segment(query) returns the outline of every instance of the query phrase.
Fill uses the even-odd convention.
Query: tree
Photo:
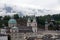
[[[2,20],[3,18],[1,15],[0,17],[0,28],[4,26],[2,26],[3,22]]]
[[[0,16],[0,21],[2,17],[3,16]]]
[[[18,14],[15,14],[14,17],[14,19],[19,19],[19,18]]]
[[[8,26],[8,22],[11,17],[9,16],[4,16],[3,20],[2,20],[4,25],[7,26]]]

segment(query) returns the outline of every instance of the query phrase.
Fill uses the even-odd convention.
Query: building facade
[[[0,40],[8,40],[8,36],[3,34],[0,34]]]
[[[36,17],[30,17],[32,18],[28,18],[26,25],[27,26],[21,25],[23,26],[19,25],[18,27],[18,24],[16,20],[14,19],[10,19],[8,22],[8,27],[2,28],[0,30],[2,31],[0,33],[3,34],[5,34],[10,35],[11,39],[12,40],[31,40],[29,39],[34,40],[42,40],[42,37],[45,35],[49,34],[53,35],[53,38],[55,38],[55,35],[60,35],[60,31],[45,31],[48,30],[48,25],[51,24],[46,21],[45,24],[45,30],[44,31],[40,31],[37,27],[37,24]],[[19,20],[19,22],[20,22],[20,21]],[[23,23],[22,22],[22,24],[23,24]]]

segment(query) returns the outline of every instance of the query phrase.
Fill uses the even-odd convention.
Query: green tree
[[[4,25],[7,26],[8,26],[8,22],[11,17],[9,16],[4,16],[3,20],[2,20]]]
[[[2,20],[3,18],[1,15],[0,17],[0,28],[4,26],[2,26],[3,22]]]
[[[19,18],[18,14],[15,14],[14,17],[14,19],[19,19]]]

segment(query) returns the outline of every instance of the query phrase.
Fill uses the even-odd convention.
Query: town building
[[[39,28],[38,30],[36,18],[34,15],[33,17],[29,17],[27,21],[23,21],[22,19],[22,23],[20,20],[16,20],[13,18],[11,18],[8,22],[8,27],[5,27],[0,29],[1,31],[0,32],[1,34],[5,34],[9,35],[11,40],[31,40],[29,39],[34,40],[44,40],[41,38],[45,35],[50,34],[54,36],[51,38],[55,38],[55,35],[60,35],[60,31],[50,31],[49,32],[48,27],[50,24],[53,24],[51,19],[51,22],[48,23],[47,19],[45,22],[45,30],[43,31],[42,32]]]
[[[0,34],[0,40],[8,40],[8,36],[4,34]]]

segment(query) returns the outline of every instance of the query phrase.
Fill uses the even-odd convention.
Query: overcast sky
[[[3,4],[11,5],[15,5],[19,7],[21,6],[22,7],[34,8],[45,9],[43,8],[47,9],[56,10],[60,10],[60,7],[59,0],[0,0],[0,4],[2,5]]]
[[[17,6],[18,8],[18,9],[22,7],[25,8],[31,8],[38,9],[42,9],[55,10],[60,11],[60,0],[0,0],[0,7],[3,7],[5,4],[9,6]],[[0,14],[1,15],[5,15],[6,13],[5,14],[1,13]],[[10,13],[9,12],[9,14],[10,14]],[[51,14],[51,13],[50,12],[50,14]],[[44,15],[44,14],[43,13],[43,15]]]

